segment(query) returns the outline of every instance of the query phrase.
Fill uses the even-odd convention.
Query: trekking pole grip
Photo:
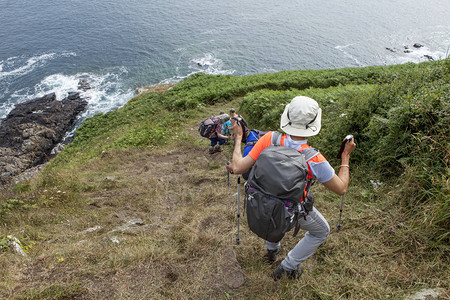
[[[353,135],[347,135],[342,143],[339,151],[337,155],[337,158],[341,158],[342,156],[342,154],[345,148],[346,143],[350,142],[353,138]]]

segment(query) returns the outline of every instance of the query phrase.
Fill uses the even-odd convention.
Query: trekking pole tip
[[[337,224],[337,229],[339,232],[342,228],[342,225],[341,224]]]
[[[240,244],[241,240],[240,238],[236,238],[236,243],[239,244]]]

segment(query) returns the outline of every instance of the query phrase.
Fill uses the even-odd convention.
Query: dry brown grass
[[[339,211],[339,198],[320,186],[316,187],[316,205],[329,222],[332,230],[329,238],[305,264],[305,272],[299,281],[274,281],[268,276],[274,267],[264,263],[264,243],[247,229],[245,216],[241,216],[241,245],[236,245],[236,177],[231,175],[229,188],[224,164],[231,156],[231,145],[225,146],[225,152],[208,155],[208,141],[199,137],[196,130],[197,122],[191,121],[186,128],[191,137],[186,141],[150,150],[112,151],[82,167],[60,171],[58,185],[44,190],[38,187],[19,195],[31,203],[36,203],[36,208],[18,211],[6,217],[0,228],[0,234],[12,234],[22,238],[25,244],[31,246],[25,259],[12,252],[0,252],[0,297],[11,299],[222,299],[376,299],[402,299],[406,294],[427,287],[443,287],[449,297],[448,256],[424,252],[414,233],[409,231],[409,225],[401,219],[402,212],[386,189],[375,191],[365,184],[359,184],[346,195],[343,219],[344,229],[338,233],[335,228]],[[126,232],[110,232],[128,221],[137,218],[143,219],[143,225]],[[294,239],[289,233],[284,239],[280,258],[284,257],[301,236]],[[214,107],[205,112],[205,118],[219,109],[227,111],[227,107]],[[83,232],[95,226],[102,228],[91,232]],[[237,286],[242,275],[245,281],[244,286]],[[392,207],[380,207],[381,203],[390,203]],[[111,239],[114,235],[121,242],[115,243]],[[15,192],[4,190],[4,194],[13,195]]]

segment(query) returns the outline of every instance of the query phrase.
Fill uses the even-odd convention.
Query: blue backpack
[[[247,156],[254,146],[258,140],[268,132],[269,131],[251,130],[248,135],[245,144],[243,152],[243,157]],[[244,180],[248,180],[248,177],[250,173],[251,169],[245,173],[241,174]]]

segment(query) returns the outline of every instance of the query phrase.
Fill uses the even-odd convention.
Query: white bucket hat
[[[287,104],[281,118],[280,127],[286,133],[294,136],[305,137],[313,136],[319,133],[321,126],[321,117],[322,111],[318,104],[314,99],[304,96],[298,96],[293,98],[289,104]]]

